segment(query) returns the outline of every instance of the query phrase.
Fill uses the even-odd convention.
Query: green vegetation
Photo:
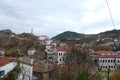
[[[79,38],[85,36],[85,34],[80,34],[75,32],[67,31],[65,32],[64,32],[60,34],[59,34],[51,39],[54,39],[52,40],[64,41],[68,39],[69,38]]]

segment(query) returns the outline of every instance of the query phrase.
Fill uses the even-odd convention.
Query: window
[[[63,60],[64,62],[64,57]]]
[[[115,66],[114,67],[115,69]]]
[[[5,71],[3,70],[4,71],[0,71],[0,76],[4,76]]]
[[[112,59],[111,62],[113,62]]]
[[[110,67],[113,68],[113,66]]]
[[[49,57],[49,59],[52,59],[52,57]]]
[[[107,60],[104,61],[107,62]]]
[[[61,62],[61,57],[60,60]]]
[[[107,69],[107,66],[106,67]]]
[[[104,64],[104,59],[103,62]]]
[[[110,62],[110,60],[107,61]]]
[[[59,54],[60,56],[60,53]]]
[[[119,59],[118,62],[119,64]]]
[[[114,61],[115,63],[115,60]]]

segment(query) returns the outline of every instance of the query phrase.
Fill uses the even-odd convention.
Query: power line
[[[106,1],[109,13],[111,18],[112,24],[115,30],[115,25],[112,15],[109,5],[107,0]]]
[[[115,31],[116,38],[118,41],[119,43],[119,38],[117,34],[117,32],[115,28],[115,25],[112,15],[109,5],[108,0],[106,0],[107,5],[110,17],[111,17],[112,24],[114,28],[114,33]]]

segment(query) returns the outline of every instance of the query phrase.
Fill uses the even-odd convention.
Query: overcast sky
[[[79,33],[92,34],[114,29],[114,26],[113,28],[106,1],[107,0],[0,0],[0,30],[6,29],[10,29],[17,34],[25,32],[31,32],[32,27],[33,29],[33,33],[36,35],[47,35],[50,37],[52,37],[56,35],[65,31],[74,31]],[[115,24],[115,28],[120,29],[120,9],[119,11],[120,5],[120,0],[108,0],[108,1],[113,18]]]

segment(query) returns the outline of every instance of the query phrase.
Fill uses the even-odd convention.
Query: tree
[[[14,53],[12,51],[8,51],[4,54],[7,56],[13,56]]]
[[[120,80],[120,73],[114,73],[112,74],[111,75],[110,80]]]
[[[59,79],[62,80],[72,80],[74,77],[74,72],[72,67],[70,66],[64,66],[59,72],[59,76],[60,74]]]
[[[87,69],[80,69],[76,77],[75,76],[75,80],[89,80],[88,77],[89,79],[89,74]]]
[[[111,80],[120,80],[120,66],[118,66],[116,70],[112,73],[111,72],[110,79]]]

